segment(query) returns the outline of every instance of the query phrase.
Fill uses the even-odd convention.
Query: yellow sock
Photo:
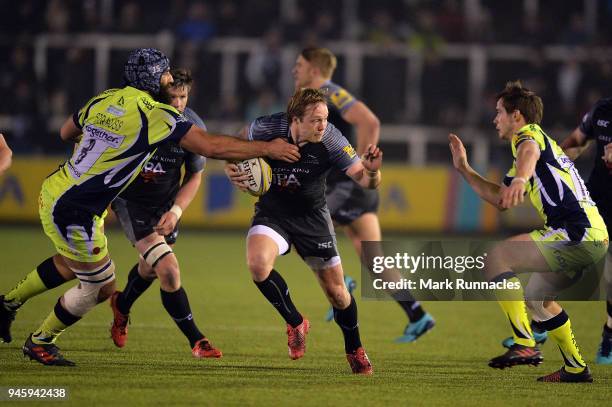
[[[557,344],[564,360],[565,366],[565,370],[570,373],[580,373],[585,369],[586,365],[582,357],[575,341],[571,327],[571,323],[568,316],[565,311],[561,311],[561,313],[547,321],[544,321],[547,331]]]
[[[19,308],[26,300],[48,290],[39,275],[37,269],[34,269],[10,291],[5,296],[4,300],[10,308],[15,309]]]
[[[521,345],[533,347],[535,346],[535,342],[531,328],[529,319],[526,312],[524,301],[498,301],[498,302],[505,313],[511,325],[513,333],[514,342]]]
[[[68,325],[64,324],[56,315],[54,309],[47,317],[39,328],[35,332],[32,336],[32,341],[36,344],[45,344],[54,343],[61,333],[66,329]]]
[[[521,345],[533,347],[535,344],[529,318],[527,314],[524,299],[524,293],[520,281],[513,272],[510,272],[502,274],[492,281],[501,281],[505,280],[509,283],[513,283],[514,287],[518,284],[519,289],[514,289],[496,290],[496,295],[499,303],[510,323],[512,330],[514,342]]]

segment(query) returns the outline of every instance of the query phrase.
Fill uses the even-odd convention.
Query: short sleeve
[[[346,171],[351,166],[359,160],[359,158],[355,150],[345,137],[341,133],[341,132],[330,124],[327,125],[332,128],[328,136],[324,138],[324,143],[328,151],[330,162],[337,168],[342,171]]]
[[[259,117],[250,124],[247,135],[248,140],[253,141],[269,141],[281,137],[285,137],[288,132],[288,123],[284,114],[282,113],[278,113],[272,115]]]
[[[546,147],[543,133],[539,130],[539,126],[535,125],[529,125],[522,128],[512,139],[512,150],[515,157],[516,157],[516,152],[521,144],[528,141],[536,143],[539,147],[542,152]]]
[[[593,139],[595,136],[594,128],[593,124],[595,115],[599,104],[596,104],[589,112],[584,115],[581,122],[579,126],[580,131],[585,134],[587,139]]]
[[[192,173],[196,173],[204,170],[206,162],[206,158],[198,154],[193,153],[189,152],[186,152],[185,162],[184,163],[186,171]]]
[[[157,105],[150,113],[148,119],[148,130],[149,144],[153,145],[163,141],[170,140],[174,141],[178,143],[183,136],[189,131],[193,124],[191,121],[181,114],[175,109],[168,105]]]
[[[354,96],[345,89],[332,82],[330,82],[323,87],[326,89],[329,102],[332,105],[342,114],[346,112],[357,100]]]

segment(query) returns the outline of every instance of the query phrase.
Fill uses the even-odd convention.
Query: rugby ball
[[[244,160],[237,163],[240,170],[246,173],[249,177],[247,181],[247,192],[254,196],[261,196],[269,190],[272,180],[272,171],[270,166],[262,157]]]

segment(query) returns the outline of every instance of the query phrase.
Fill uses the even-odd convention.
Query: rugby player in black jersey
[[[357,99],[344,88],[331,81],[337,62],[335,55],[327,48],[306,48],[298,55],[293,71],[294,80],[296,89],[307,87],[325,90],[329,112],[329,120],[355,147],[358,155],[363,155],[368,144],[377,145],[379,138],[380,122],[376,115],[361,101]],[[382,237],[378,216],[379,196],[377,190],[364,189],[343,172],[333,168],[327,178],[326,200],[335,226],[342,226],[361,260],[361,241],[380,241]],[[402,335],[395,340],[399,343],[408,343],[414,341],[434,327],[435,322],[432,316],[424,310],[419,302],[415,301],[407,290],[399,290],[390,294],[405,312],[409,321]],[[355,283],[350,277],[345,276],[346,284],[350,287]],[[333,316],[330,309],[327,319],[331,320]],[[356,131],[356,143],[353,135],[353,125]]]
[[[183,211],[189,206],[196,194],[200,185],[206,159],[202,156],[183,150],[177,142],[170,141],[160,144],[152,158],[147,162],[136,180],[113,201],[112,207],[126,235],[133,245],[143,245],[160,235],[164,236],[167,244],[171,246],[175,244],[178,236],[178,223]],[[110,301],[114,316],[110,331],[112,339],[116,346],[121,348],[125,346],[127,339],[129,313],[133,304],[152,283],[155,278],[159,278],[161,298],[163,306],[189,341],[194,357],[222,357],[222,352],[218,349],[214,348],[197,327],[192,315],[187,295],[181,284],[179,266],[176,258],[162,267],[152,267],[140,256],[139,261],[129,272],[127,284],[122,291],[114,291]],[[172,86],[167,90],[167,103],[174,107],[198,127],[206,129],[202,119],[192,110],[186,106],[193,81],[190,72],[183,69],[172,69],[171,73],[174,81]],[[181,184],[181,169],[184,165],[185,175]]]
[[[247,135],[249,140],[269,140],[281,138],[300,147],[301,159],[295,163],[287,164],[277,160],[268,160],[273,174],[271,189],[259,199],[247,239],[247,261],[253,280],[261,292],[277,310],[287,323],[289,355],[293,359],[301,358],[305,352],[305,337],[311,325],[292,302],[286,282],[274,268],[275,257],[288,253],[292,244],[304,261],[315,273],[324,292],[333,308],[334,319],[341,328],[344,338],[346,355],[353,372],[357,374],[372,374],[372,367],[360,340],[355,300],[346,288],[331,217],[325,199],[325,187],[326,177],[330,169],[336,168],[345,173],[363,188],[374,189],[379,185],[381,176],[379,171],[382,161],[382,152],[374,145],[365,145],[363,159],[359,157],[350,144],[337,128],[328,123],[328,111],[325,93],[319,89],[305,88],[296,91],[289,102],[287,112],[260,117],[251,123]],[[234,164],[227,164],[226,172],[234,184],[243,189],[245,177]]]
[[[612,98],[602,98],[593,107],[583,118],[581,123],[560,145],[571,159],[578,157],[587,148],[595,142],[596,150],[594,166],[586,184],[593,200],[596,204],[600,213],[603,218],[609,233],[612,232]],[[602,338],[596,357],[596,363],[612,365],[612,248],[609,248],[606,259],[605,267],[607,299],[607,320],[603,327]]]

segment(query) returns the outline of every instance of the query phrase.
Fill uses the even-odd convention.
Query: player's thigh
[[[97,264],[108,256],[107,240],[104,231],[104,219],[106,211],[100,216],[90,214],[80,209],[71,207],[55,197],[43,188],[39,200],[39,213],[44,232],[50,239],[54,245],[58,254],[69,262],[69,266],[74,262],[85,265]]]
[[[247,263],[250,271],[257,277],[265,279],[273,267],[276,257],[289,251],[289,242],[285,237],[274,228],[267,225],[255,225],[250,228],[247,236],[246,249]]]
[[[548,229],[534,230],[529,234],[538,248],[546,262],[550,270],[557,273],[569,273],[570,277],[598,262],[603,259],[608,248],[608,235],[606,229],[589,228],[585,228],[582,241],[570,241],[568,232],[564,229]]]
[[[150,208],[146,208],[119,197],[112,202],[111,207],[114,212],[121,227],[129,241],[135,246],[137,242],[150,236],[154,231],[153,227],[156,225],[160,217],[156,212]]]
[[[489,251],[485,262],[485,275],[489,281],[491,279],[506,272],[525,272],[550,271],[550,268],[543,255],[540,249],[529,234],[521,234],[496,243]]]
[[[377,214],[372,212],[368,212],[361,215],[348,225],[345,228],[346,233],[349,238],[360,241],[381,241],[381,232],[379,220]]]
[[[348,180],[327,184],[326,195],[326,200],[332,219],[336,225],[344,226],[348,226],[364,214],[369,213],[376,213],[379,205],[379,196],[377,190],[364,189],[350,179]]]

